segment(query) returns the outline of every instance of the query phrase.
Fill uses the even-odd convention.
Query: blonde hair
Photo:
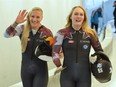
[[[95,30],[90,28],[88,24],[88,20],[86,12],[84,8],[80,6],[77,6],[73,7],[71,11],[67,17],[67,22],[65,26],[65,27],[69,27],[73,24],[72,23],[71,17],[73,12],[76,8],[81,8],[83,10],[84,14],[84,20],[82,26],[82,30],[86,32],[88,34],[94,38],[94,40],[97,40],[97,34]]]
[[[38,10],[39,12],[40,10],[43,16],[43,12],[42,9],[38,7],[36,7],[32,8],[32,10],[28,13],[27,17],[27,21],[24,27],[23,33],[22,34],[21,41],[22,53],[24,53],[26,49],[29,35],[29,33],[31,29],[31,27],[29,19],[32,13],[32,11]]]

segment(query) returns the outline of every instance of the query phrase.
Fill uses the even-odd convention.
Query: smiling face
[[[31,12],[33,13],[30,14],[29,20],[31,27],[31,28],[36,30],[40,27],[40,23],[43,17],[42,12],[39,10],[35,10]]]
[[[84,12],[81,8],[77,7],[78,8],[75,8],[70,18],[72,21],[72,27],[76,29],[80,29],[83,23],[84,19]]]

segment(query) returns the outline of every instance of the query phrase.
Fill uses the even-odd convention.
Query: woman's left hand
[[[55,75],[65,69],[67,67],[64,67],[60,66],[59,68],[58,66],[54,73],[54,75]]]

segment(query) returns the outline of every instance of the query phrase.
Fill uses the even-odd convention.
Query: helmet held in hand
[[[93,55],[91,56],[97,56],[97,58],[96,62],[92,63],[94,64],[91,63],[91,69],[92,73],[96,79],[97,80],[102,83],[103,83],[107,82],[111,80],[112,70],[112,66],[110,61],[108,57],[105,53],[102,52],[98,52]]]

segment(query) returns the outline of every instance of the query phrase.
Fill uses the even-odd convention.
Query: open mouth
[[[81,22],[81,20],[76,20],[76,22]]]

